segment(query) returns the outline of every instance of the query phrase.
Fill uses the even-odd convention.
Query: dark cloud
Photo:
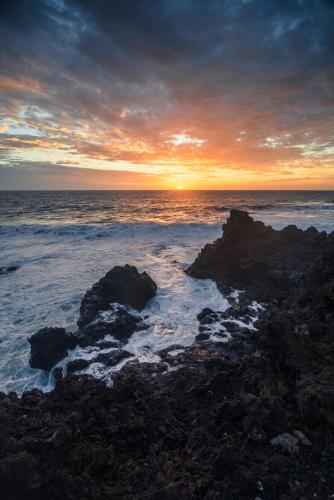
[[[328,0],[206,0],[40,0],[0,1],[0,28],[2,39],[0,50],[0,118],[0,128],[7,126],[0,143],[9,156],[19,149],[58,148],[96,159],[123,160],[144,164],[172,162],[182,165],[204,161],[218,169],[227,164],[249,169],[272,168],[280,161],[303,162],[312,150],[322,149],[326,162],[334,146],[334,29],[334,4]],[[197,148],[189,144],[175,148],[171,147],[170,136],[182,132],[203,139],[203,146]],[[30,138],[30,129],[40,132],[42,139]]]

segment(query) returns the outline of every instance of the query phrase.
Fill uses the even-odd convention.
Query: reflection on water
[[[0,192],[0,266],[19,265],[17,272],[1,276],[0,297],[0,390],[21,390],[37,386],[47,388],[49,378],[40,371],[29,368],[29,346],[26,339],[40,328],[47,326],[63,326],[70,330],[75,330],[81,299],[86,290],[113,266],[128,263],[148,272],[158,284],[158,292],[145,311],[149,316],[150,329],[142,334],[135,335],[129,344],[129,349],[141,359],[154,359],[156,351],[168,344],[179,343],[183,345],[191,343],[198,331],[197,315],[204,306],[222,310],[226,304],[213,283],[195,280],[183,274],[183,269],[193,261],[201,247],[221,235],[221,223],[227,218],[229,208],[246,208],[257,218],[278,228],[292,223],[302,227],[313,225],[320,229],[333,230],[334,192],[252,192],[238,191],[218,192],[174,191],[146,192]]]
[[[301,211],[312,218],[316,212],[321,211],[325,217],[333,214],[334,204],[334,192],[315,191],[177,191],[72,191],[0,192],[0,224],[45,223],[81,223],[92,224],[117,222],[122,223],[154,222],[159,223],[189,222],[202,223],[211,223],[219,221],[232,208],[246,209],[253,213],[273,215],[278,212],[287,217]]]

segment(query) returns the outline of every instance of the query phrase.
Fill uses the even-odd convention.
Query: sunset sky
[[[0,0],[0,188],[5,189],[170,189],[334,189],[334,1],[327,0]]]

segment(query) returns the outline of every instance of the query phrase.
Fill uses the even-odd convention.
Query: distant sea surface
[[[198,332],[197,315],[204,306],[219,310],[226,308],[226,302],[212,282],[195,280],[185,275],[183,271],[194,259],[202,246],[221,235],[221,225],[226,219],[231,208],[247,209],[253,217],[277,228],[290,224],[305,228],[313,225],[320,230],[334,231],[334,191],[7,191],[0,194],[0,266],[19,265],[18,271],[0,277],[0,390],[20,392],[36,386],[49,391],[53,385],[53,376],[29,368],[29,336],[44,326],[63,326],[72,331],[76,328],[80,302],[86,290],[113,266],[128,263],[148,272],[158,284],[158,293],[142,313],[150,315],[150,329],[144,334],[135,334],[126,347],[141,361],[155,361],[157,350],[175,343],[189,345]],[[108,375],[98,366],[92,365],[91,374],[105,379]]]
[[[86,224],[90,225],[120,223],[157,223],[161,224],[176,223],[216,223],[225,216],[231,208],[245,209],[257,216],[270,221],[274,224],[289,223],[291,220],[304,226],[313,223],[326,228],[333,214],[334,206],[334,191],[1,191],[0,196],[0,224],[10,224],[19,228],[21,224]]]

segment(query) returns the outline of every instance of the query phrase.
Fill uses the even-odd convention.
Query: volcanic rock
[[[309,270],[332,244],[334,239],[333,235],[328,235],[319,232],[314,228],[303,231],[292,225],[278,231],[260,221],[255,221],[247,212],[236,210],[231,210],[229,219],[223,226],[223,236],[211,244],[205,246],[196,259],[186,272],[196,278],[210,278],[217,282],[220,288],[230,287],[247,290],[253,298],[268,302],[274,297],[281,299],[292,290],[302,286],[304,276],[309,274]]]
[[[244,246],[236,228],[229,227],[227,242],[217,241],[192,268],[201,275],[207,273],[221,285],[239,288],[244,283],[246,300],[229,312],[237,318],[247,315],[245,308],[256,296],[268,299],[252,337],[253,348],[249,351],[240,334],[229,342],[196,342],[191,346],[171,346],[159,352],[161,363],[129,362],[114,376],[112,389],[89,376],[68,376],[58,381],[54,390],[47,395],[33,390],[19,398],[13,393],[0,395],[0,498],[11,500],[53,500],[79,498],[94,500],[105,498],[165,499],[246,500],[257,498],[290,500],[332,497],[334,489],[334,342],[333,333],[334,237],[313,231],[301,232],[295,228],[277,232],[248,220],[248,216],[236,214],[237,225],[245,234]],[[225,267],[224,255],[235,267],[239,283],[233,283],[233,277]],[[284,276],[284,281],[271,280],[272,269]],[[214,315],[214,311],[205,311],[199,319]],[[223,314],[217,320],[229,321]],[[258,265],[259,256],[266,266]]]
[[[129,313],[125,308],[118,308],[113,314],[113,319],[110,321],[105,321],[102,319],[98,319],[87,325],[84,329],[80,331],[81,334],[79,338],[79,345],[84,346],[91,345],[102,339],[107,335],[112,335],[114,339],[124,342],[126,342],[133,333],[138,330],[147,328],[140,317]]]
[[[29,362],[32,368],[37,368],[48,371],[55,365],[65,357],[67,356],[68,349],[73,349],[77,343],[75,338],[71,333],[66,332],[64,328],[56,328],[50,327],[41,329],[36,333],[31,336],[28,340],[31,346],[31,354]]]
[[[77,359],[70,361],[67,365],[67,374],[71,374],[77,371],[80,371],[86,368],[90,363],[91,362],[85,359]]]
[[[128,358],[133,356],[134,355],[125,350],[123,350],[117,349],[119,350],[114,350],[107,353],[101,353],[92,360],[92,363],[101,363],[107,366],[111,367],[116,365],[121,361]]]
[[[124,266],[117,266],[112,269],[89,290],[86,293],[82,301],[80,309],[80,317],[78,323],[79,328],[82,329],[88,324],[97,318],[100,312],[108,309],[111,303],[117,303],[130,306],[140,311],[144,308],[148,300],[154,296],[157,288],[155,283],[146,272],[140,273],[134,266],[126,265]]]

